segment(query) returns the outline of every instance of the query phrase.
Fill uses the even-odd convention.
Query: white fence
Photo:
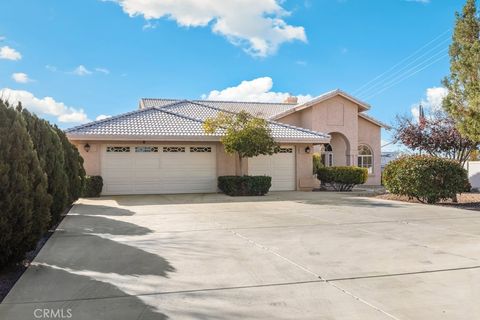
[[[480,189],[480,161],[470,161],[466,164],[468,172],[469,180],[471,184],[472,188],[476,188]]]

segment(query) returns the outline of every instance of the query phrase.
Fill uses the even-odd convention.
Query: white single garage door
[[[104,145],[102,152],[102,175],[104,182],[103,194],[109,195],[122,194],[152,194],[217,192],[216,161],[215,145],[209,145],[196,146],[192,145]]]
[[[266,175],[272,177],[272,184],[271,191],[288,191],[296,189],[295,168],[295,148],[292,146],[282,146],[279,153],[269,156],[261,156],[250,158],[249,157],[248,164],[249,175]]]

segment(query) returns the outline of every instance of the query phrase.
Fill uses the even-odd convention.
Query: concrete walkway
[[[72,210],[0,306],[0,319],[83,319],[87,320],[158,319],[397,319],[480,319],[480,213],[456,209],[410,204],[356,197],[348,194],[290,192],[252,198],[232,198],[221,195],[134,196],[82,199]]]

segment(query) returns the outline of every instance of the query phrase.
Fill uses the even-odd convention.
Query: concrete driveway
[[[469,211],[362,198],[344,194],[291,192],[287,193],[273,193],[265,197],[251,198],[232,198],[221,195],[133,196],[81,200],[71,211],[38,255],[34,263],[21,278],[0,306],[0,319],[86,319],[274,319],[480,319],[480,213]]]

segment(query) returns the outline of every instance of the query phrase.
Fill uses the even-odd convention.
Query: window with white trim
[[[130,147],[126,146],[107,146],[106,152],[117,153],[121,153],[130,152]]]
[[[373,173],[373,153],[371,149],[366,145],[359,145],[358,150],[358,166],[361,167],[366,168],[368,169],[368,173],[371,174]]]
[[[331,145],[332,144],[324,144],[323,149],[321,152],[321,161],[324,165],[326,167],[332,167],[333,165],[333,149]]]
[[[158,147],[154,146],[139,146],[135,147],[135,152],[139,153],[143,153],[158,152]]]

